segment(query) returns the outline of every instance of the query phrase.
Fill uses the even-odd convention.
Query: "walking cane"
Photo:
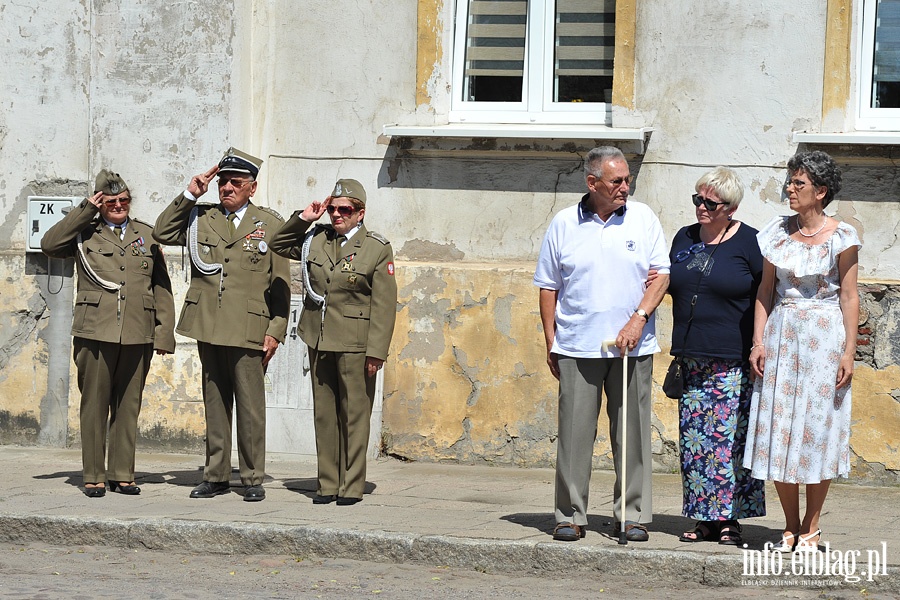
[[[627,485],[626,453],[627,449],[627,406],[628,402],[627,387],[628,350],[627,345],[621,351],[623,368],[622,377],[622,413],[621,424],[622,438],[620,457],[621,475],[620,498],[621,527],[618,542],[619,545],[627,545],[626,528],[626,502],[625,504]],[[602,347],[603,351],[608,351],[610,346],[615,346],[615,340],[608,341],[603,342]]]

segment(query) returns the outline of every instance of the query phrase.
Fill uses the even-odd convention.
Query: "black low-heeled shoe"
[[[111,492],[117,492],[126,495],[139,495],[141,492],[141,488],[135,484],[124,484],[120,482],[109,480],[108,483]]]
[[[106,492],[106,487],[102,486],[100,487],[84,487],[83,490],[85,495],[90,498],[100,498],[105,496]]]

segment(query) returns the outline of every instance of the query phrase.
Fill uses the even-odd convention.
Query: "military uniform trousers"
[[[366,478],[366,458],[370,429],[370,421],[374,399],[376,377],[367,377],[365,352],[321,352],[313,348],[308,348],[313,382],[314,414],[318,470],[318,494],[325,496],[336,495],[347,498],[363,498]]]
[[[202,367],[203,396],[206,415],[206,462],[203,480],[213,482],[229,482],[231,473],[232,431],[233,413],[237,412],[237,435],[240,476],[242,483],[247,486],[263,484],[265,476],[265,427],[266,413],[264,371],[262,364],[264,351],[197,342],[199,356]]]
[[[616,475],[614,490],[613,516],[615,521],[621,522],[621,460],[622,358],[576,358],[559,355],[560,383],[558,418],[558,439],[555,492],[556,499],[555,522],[570,522],[580,526],[587,525],[587,510],[594,443],[596,439],[602,389],[606,393],[609,431]],[[625,520],[646,523],[652,522],[652,460],[650,439],[652,368],[653,355],[628,358],[628,409],[626,465]]]
[[[75,337],[73,341],[73,354],[77,370],[78,386],[81,393],[80,420],[82,442],[83,478],[86,483],[100,483],[109,480],[124,482],[134,482],[136,432],[144,385],[153,355],[153,344],[124,345]],[[109,442],[108,463],[105,468],[107,433]]]

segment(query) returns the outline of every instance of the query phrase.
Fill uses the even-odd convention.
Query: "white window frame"
[[[476,102],[463,99],[466,41],[469,0],[455,0],[456,10],[451,91],[452,96],[449,117],[450,123],[572,124],[611,125],[611,102],[592,103],[584,102],[553,102],[555,27],[555,0],[528,0],[523,79],[523,102]]]
[[[874,51],[877,0],[863,0],[859,24],[857,72],[857,101],[856,130],[900,131],[900,108],[874,108],[870,106],[872,96]]]

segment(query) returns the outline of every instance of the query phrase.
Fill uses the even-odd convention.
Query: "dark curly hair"
[[[825,186],[827,190],[823,202],[823,207],[828,205],[842,188],[842,174],[840,169],[831,157],[825,152],[817,150],[808,152],[800,152],[791,157],[787,164],[788,171],[792,176],[799,171],[805,172],[815,187]]]

